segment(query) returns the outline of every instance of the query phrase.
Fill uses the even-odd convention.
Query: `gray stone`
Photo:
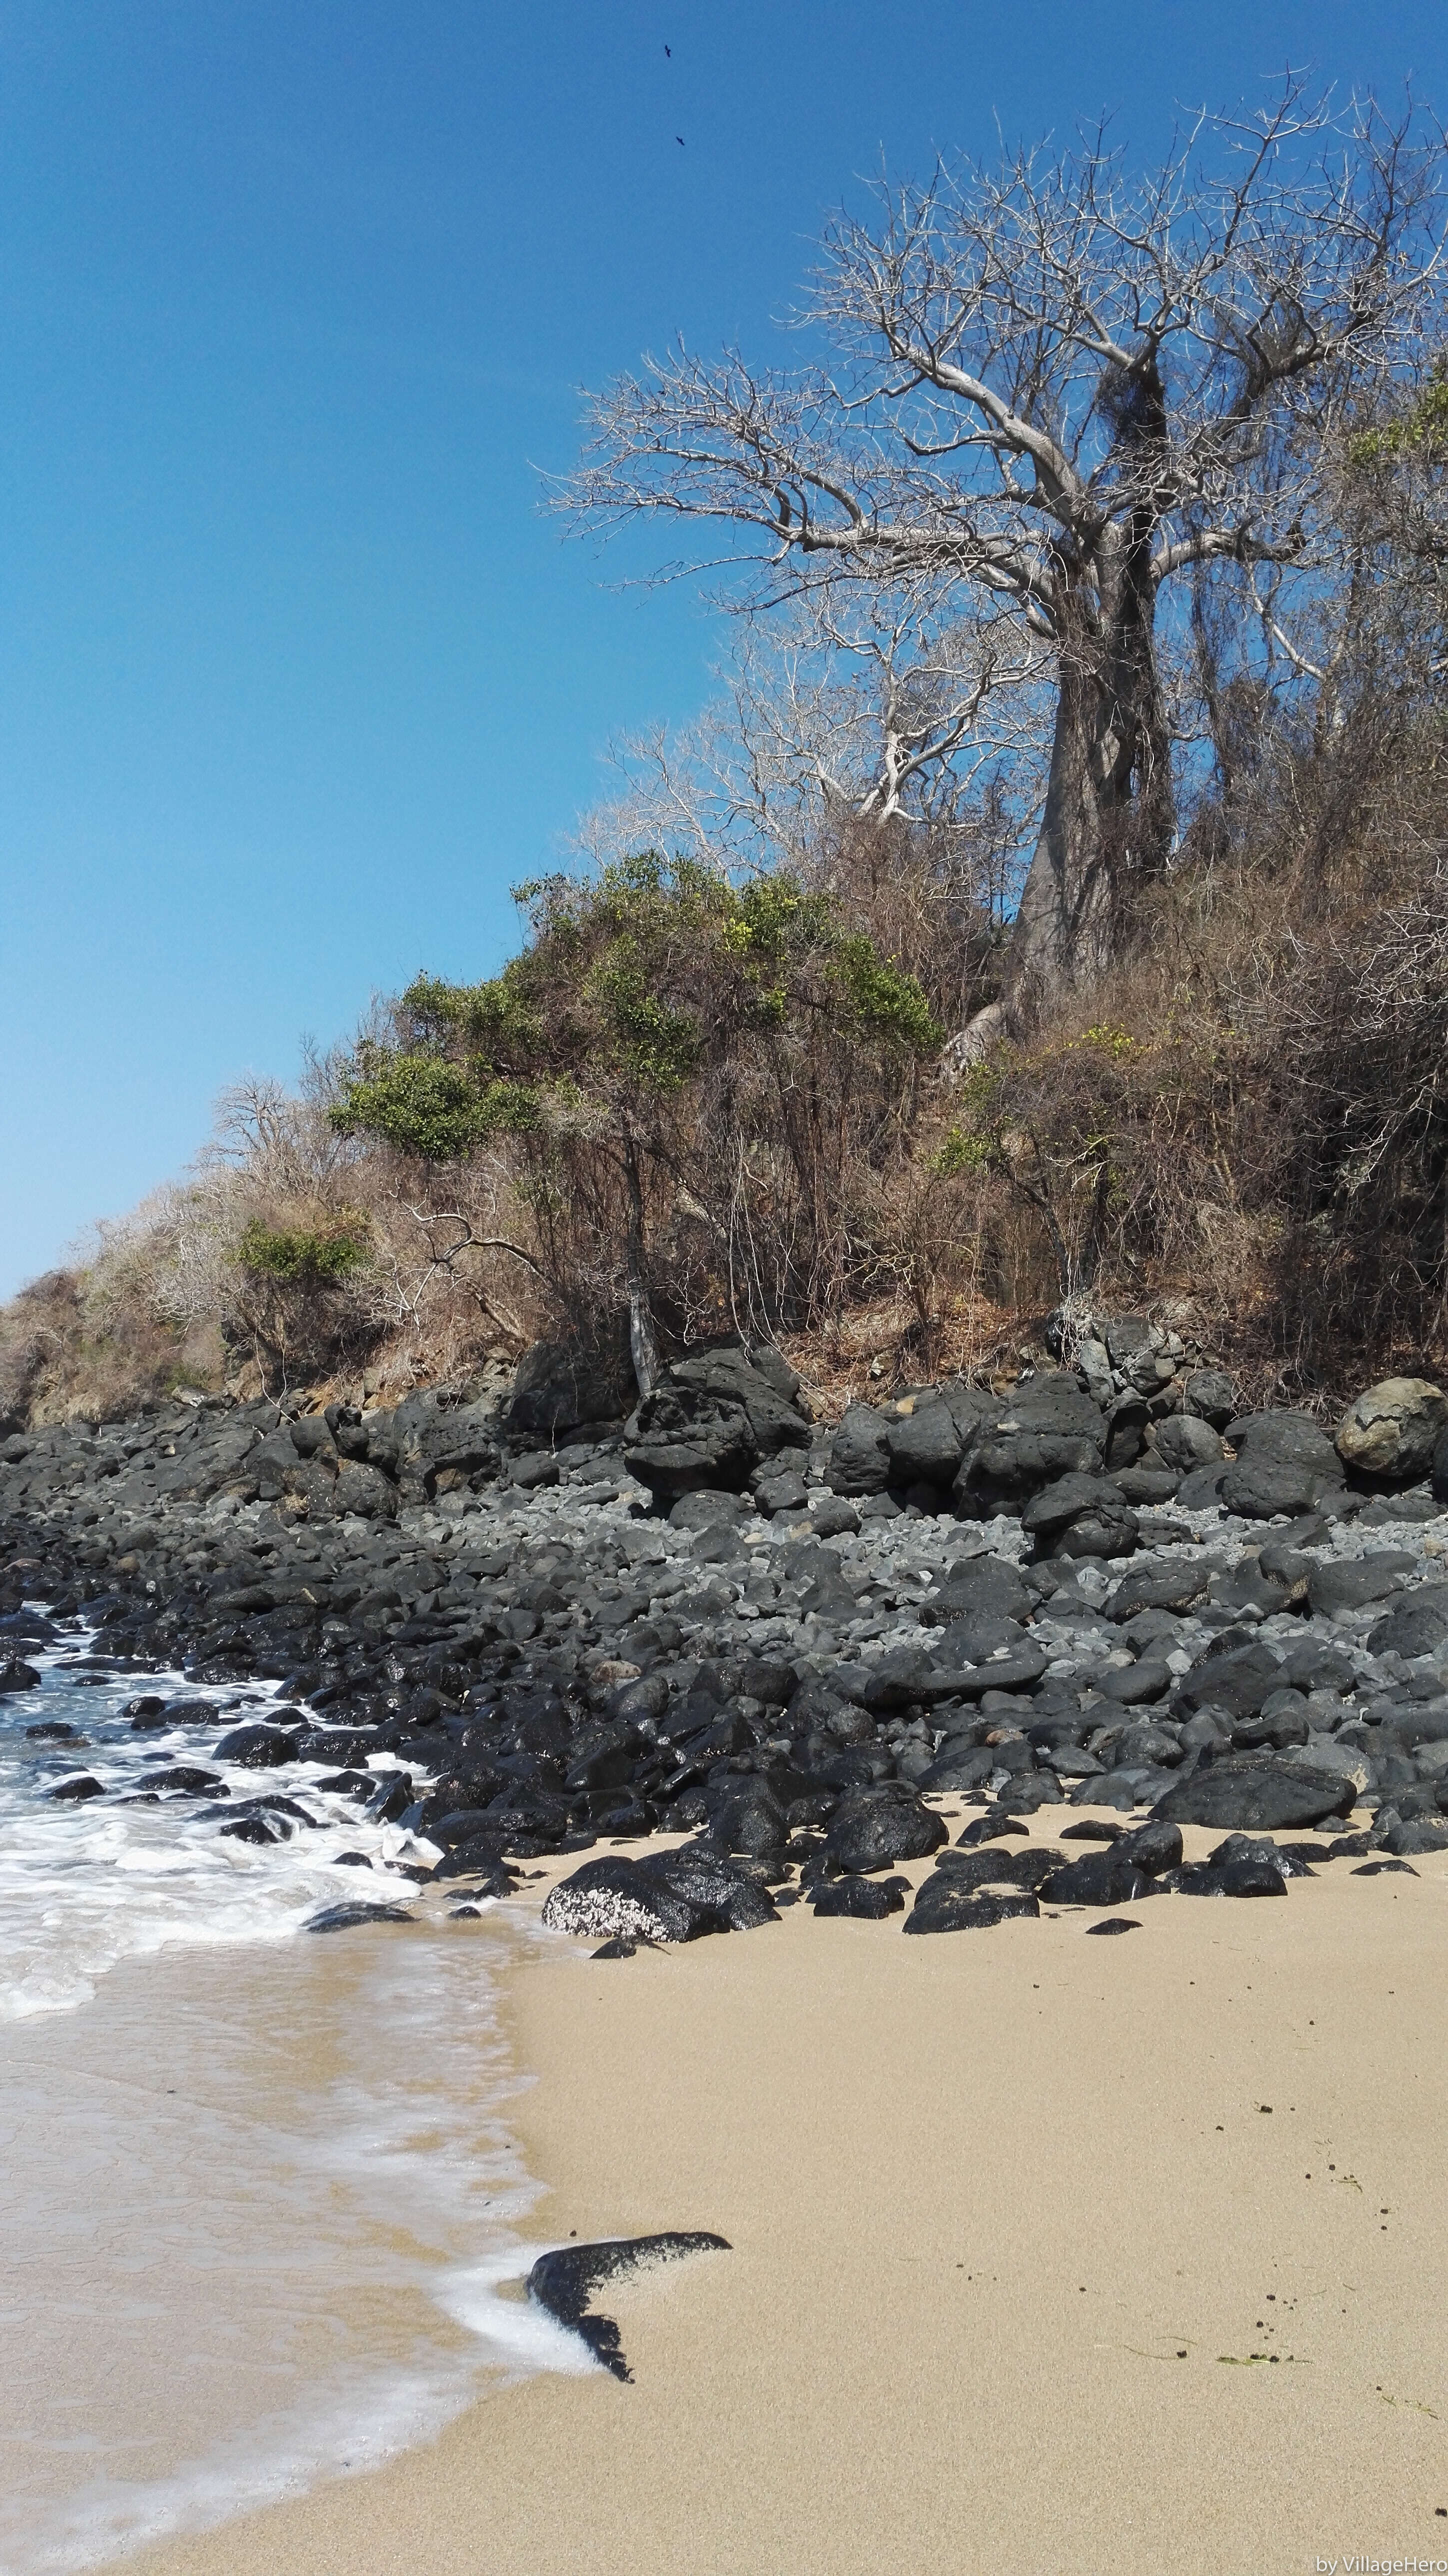
[[[1326,1561],[1315,1565],[1308,1581],[1308,1597],[1314,1612],[1326,1615],[1362,1608],[1388,1598],[1400,1590],[1406,1577],[1417,1569],[1418,1559],[1405,1554],[1385,1551],[1367,1554],[1355,1560]]]
[[[1074,1472],[1053,1481],[1030,1498],[1021,1511],[1021,1526],[1032,1534],[1050,1541],[1081,1518],[1119,1507],[1120,1498],[1114,1486],[1101,1476]]]
[[[1448,1397],[1437,1386],[1419,1378],[1393,1377],[1373,1385],[1356,1398],[1337,1427],[1335,1446],[1343,1465],[1358,1476],[1398,1486],[1412,1485],[1429,1473],[1438,1441],[1448,1426]]]
[[[1008,1399],[998,1399],[992,1413],[971,1432],[953,1490],[958,1503],[968,1510],[991,1512],[1004,1505],[1017,1507],[1035,1492],[1070,1473],[1090,1473],[1099,1468],[1106,1446],[1106,1419],[1071,1375],[1057,1374],[1028,1383]]]
[[[886,1420],[885,1431],[891,1482],[902,1487],[924,1481],[948,1490],[958,1470],[966,1436],[950,1407],[937,1396],[918,1398],[910,1415]]]
[[[1202,1556],[1177,1563],[1164,1564],[1146,1560],[1126,1574],[1105,1603],[1105,1616],[1121,1624],[1145,1610],[1184,1611],[1206,1595],[1212,1571],[1211,1563]]]
[[[1208,1369],[1191,1372],[1185,1379],[1183,1397],[1187,1412],[1204,1420],[1221,1433],[1237,1411],[1236,1392],[1230,1377],[1221,1370]]]
[[[1016,1568],[1003,1559],[990,1555],[955,1560],[933,1600],[924,1605],[921,1617],[926,1624],[949,1625],[960,1621],[972,1625],[988,1617],[1024,1621],[1032,1607],[1032,1597]]]
[[[1130,1666],[1111,1669],[1093,1679],[1104,1699],[1123,1705],[1153,1703],[1163,1698],[1171,1688],[1175,1677],[1164,1659],[1142,1658]]]
[[[1448,1584],[1422,1584],[1422,1588],[1408,1594],[1373,1628],[1368,1628],[1368,1654],[1401,1654],[1410,1665],[1421,1654],[1437,1654],[1448,1635]]]
[[[1152,1444],[1157,1454],[1169,1467],[1184,1474],[1204,1465],[1220,1463],[1223,1457],[1223,1445],[1220,1435],[1195,1414],[1185,1412],[1167,1417],[1156,1425]]]
[[[890,1482],[891,1466],[887,1420],[871,1406],[855,1403],[849,1404],[832,1441],[827,1478],[832,1492],[844,1496],[871,1495],[883,1492]]]

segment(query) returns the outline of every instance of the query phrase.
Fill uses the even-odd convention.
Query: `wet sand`
[[[519,1962],[509,2004],[515,2050],[539,2079],[511,2107],[526,2166],[551,2187],[528,2223],[543,2242],[690,2227],[721,2230],[733,2246],[611,2293],[636,2381],[543,2376],[485,2398],[434,2441],[387,2466],[127,2561],[147,2576],[828,2576],[865,2576],[890,2565],[996,2576],[1170,2576],[1173,2570],[1266,2576],[1360,2553],[1448,2560],[1448,2063],[1448,1862],[1424,1858],[1418,1875],[1354,1879],[1343,1861],[1278,1901],[1150,1900],[1123,1938],[1089,1937],[1083,1913],[925,1939],[791,1910],[777,1927],[602,1965],[563,1941]]]

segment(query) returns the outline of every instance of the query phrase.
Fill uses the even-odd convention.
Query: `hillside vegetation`
[[[1133,191],[1100,155],[972,175],[830,238],[816,325],[855,351],[856,409],[835,416],[830,377],[794,390],[684,361],[599,400],[594,448],[568,503],[593,523],[656,509],[736,522],[768,582],[740,573],[745,629],[719,705],[690,736],[627,747],[622,794],[585,825],[579,867],[522,885],[519,953],[491,980],[451,982],[442,926],[420,933],[433,964],[290,1093],[263,1085],[229,1094],[196,1169],[0,1311],[0,1421],[118,1416],[178,1386],[394,1397],[563,1335],[624,1356],[645,1390],[662,1356],[712,1335],[781,1341],[818,1396],[1018,1365],[1023,1352],[1067,1347],[1093,1311],[1152,1310],[1257,1394],[1316,1404],[1395,1368],[1437,1376],[1448,1363],[1448,852],[1443,694],[1448,398],[1436,231],[1442,148],[1365,114],[1337,127],[1289,93],[1219,184],[1179,161]],[[1284,155],[1326,136],[1318,172],[1287,183]]]

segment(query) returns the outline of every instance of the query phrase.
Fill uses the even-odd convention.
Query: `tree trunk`
[[[1090,604],[1066,582],[1058,652],[1058,706],[1042,827],[1016,918],[1009,962],[1009,1016],[1015,1025],[1027,1024],[1066,993],[1090,987],[1120,955],[1129,932],[1132,897],[1169,861],[1175,822],[1169,739],[1155,648],[1150,513],[1143,511],[1140,523],[1105,541]]]
[[[624,1166],[629,1208],[626,1251],[626,1273],[630,1315],[630,1354],[640,1398],[648,1397],[657,1382],[660,1364],[645,1269],[643,1192],[636,1144],[631,1132],[624,1132]]]

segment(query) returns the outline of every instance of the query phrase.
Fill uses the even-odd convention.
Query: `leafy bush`
[[[397,1003],[392,1036],[359,1045],[331,1114],[337,1133],[378,1139],[429,1166],[465,1163],[485,1145],[502,1154],[534,1236],[529,1251],[561,1312],[616,1305],[624,1294],[675,1329],[746,1312],[764,1327],[804,1318],[844,1292],[853,1259],[849,1206],[858,1172],[903,1150],[904,1118],[919,1064],[937,1051],[943,1032],[918,975],[851,920],[840,890],[783,869],[740,886],[704,863],[645,851],[580,880],[552,875],[519,890],[529,916],[528,942],[497,978],[469,987],[420,976]]]
[[[369,1255],[364,1235],[345,1231],[324,1233],[303,1229],[271,1229],[255,1218],[242,1231],[236,1257],[245,1270],[285,1286],[318,1290],[339,1285],[362,1267]]]

